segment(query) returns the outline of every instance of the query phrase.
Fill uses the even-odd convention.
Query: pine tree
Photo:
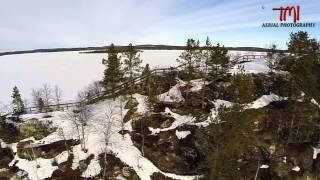
[[[198,40],[197,42],[193,39],[188,39],[187,41],[186,50],[183,52],[182,53],[177,60],[178,63],[180,63],[180,65],[184,66],[186,72],[188,77],[186,78],[189,80],[190,80],[195,76],[196,70],[196,66],[199,65],[199,64],[201,60],[201,52],[200,43]]]
[[[274,44],[272,44],[270,48],[268,53],[267,54],[267,65],[269,69],[270,73],[274,73],[272,72],[276,69],[278,61],[277,58],[277,46]]]
[[[124,58],[124,75],[129,78],[130,83],[131,81],[130,88],[130,94],[132,99],[132,96],[134,85],[133,79],[139,74],[140,74],[142,68],[141,67],[142,60],[140,58],[140,54],[138,54],[138,52],[131,43],[130,43],[126,51],[123,53],[122,54]]]
[[[39,99],[38,97],[37,104],[39,112],[42,112],[44,108],[44,102],[42,98],[40,97]]]
[[[206,42],[206,44],[204,50],[202,51],[202,55],[203,63],[205,66],[205,74],[209,73],[208,72],[209,61],[211,57],[211,53],[212,45],[210,41],[209,37],[207,37]]]
[[[212,46],[210,49],[210,58],[208,59],[208,63],[210,71],[209,75],[213,77],[214,77],[219,74],[223,74],[227,72],[231,65],[229,56],[227,55],[228,51],[224,46],[221,47],[219,43],[215,46]]]
[[[149,63],[148,65],[147,63],[142,72],[142,77],[145,77],[144,80],[143,84],[144,90],[147,94],[147,87],[151,80],[151,71],[149,67]]]
[[[157,86],[156,82],[152,81],[152,76],[151,71],[149,67],[149,63],[148,65],[147,63],[142,72],[142,77],[144,77],[143,85],[144,91],[147,96],[147,102],[146,102],[151,112],[155,104],[158,100],[157,93],[158,95],[157,91],[158,85]]]
[[[320,90],[319,92],[320,86],[319,84],[320,80],[320,46],[318,42],[314,39],[310,39],[307,32],[299,32],[295,33],[291,33],[289,42],[287,43],[288,47],[288,50],[291,55],[284,58],[287,64],[283,66],[288,68],[284,70],[289,71],[292,76],[294,82],[301,90],[305,92],[307,97],[313,97],[320,101]]]
[[[157,94],[158,96],[157,90],[158,86],[154,83],[150,81],[147,88],[147,103],[146,101],[149,111],[151,112],[153,111],[155,106],[158,101],[158,97]]]
[[[150,69],[149,64],[146,64],[146,65],[143,70],[142,72],[142,76],[147,76],[151,75],[151,73]]]
[[[14,114],[20,114],[25,112],[25,107],[19,91],[16,85],[13,89],[13,93],[11,97],[12,97],[13,101],[12,99],[12,106]]]
[[[234,101],[241,104],[252,102],[255,98],[255,86],[252,75],[251,74],[239,73],[231,77],[231,83],[232,85],[228,87],[228,91],[231,96],[231,97],[233,100]]]
[[[204,64],[204,72],[202,74],[203,83],[203,87],[201,91],[201,95],[202,107],[203,109],[205,104],[205,99],[208,94],[207,91],[208,90],[206,86],[206,80],[208,79],[208,75],[209,61],[211,57],[211,53],[212,45],[210,41],[209,37],[207,37],[206,40],[205,46],[202,51],[202,64]]]
[[[108,58],[106,64],[106,68],[104,72],[104,78],[102,83],[105,90],[112,90],[113,95],[115,94],[114,89],[118,83],[122,80],[122,76],[120,59],[118,57],[118,53],[113,44],[111,44],[107,52],[108,54]]]

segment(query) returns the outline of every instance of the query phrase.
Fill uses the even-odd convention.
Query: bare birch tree
[[[32,103],[35,107],[39,107],[39,104],[38,103],[40,98],[42,98],[42,93],[41,89],[37,89],[33,88],[31,94],[32,99]]]
[[[68,153],[68,158],[70,155],[70,149],[67,143],[67,141],[63,128],[59,128],[58,131],[57,130],[59,136],[63,139],[65,147]]]
[[[52,89],[50,85],[46,83],[44,85],[43,83],[42,92],[42,98],[45,108],[46,113],[49,110],[48,107],[51,103],[52,101]]]
[[[79,120],[78,112],[72,111],[68,111],[65,116],[65,120],[66,119],[71,122],[72,126],[72,128],[74,128],[76,132],[77,138],[80,142],[82,141],[81,138],[82,137],[81,134],[79,121],[78,118]]]
[[[82,150],[85,152],[87,151],[86,146],[86,128],[89,120],[92,115],[92,114],[88,107],[84,105],[81,105],[78,112],[78,121],[80,126],[81,142],[82,146]]]
[[[119,107],[120,113],[119,111],[120,115],[120,118],[119,118],[121,129],[122,138],[124,139],[124,136],[125,124],[123,116],[124,112],[124,105],[127,100],[128,99],[124,96],[120,96],[119,99]]]
[[[109,104],[108,103],[105,113],[105,117],[104,121],[101,121],[99,128],[100,132],[101,130],[104,136],[105,149],[104,152],[104,162],[103,179],[107,178],[106,177],[107,163],[108,163],[106,157],[107,157],[108,149],[107,149],[110,143],[110,138],[112,133],[112,129],[111,129],[115,122],[117,117],[116,115],[117,115],[114,108]]]
[[[103,89],[100,82],[99,81],[95,81],[89,85],[89,90],[92,95],[97,96],[101,94]]]
[[[10,112],[10,106],[8,105],[6,105],[0,102],[0,116],[4,115]]]
[[[53,93],[54,97],[54,101],[58,106],[58,108],[60,108],[59,105],[60,104],[62,100],[63,92],[56,84],[54,87],[54,95]]]

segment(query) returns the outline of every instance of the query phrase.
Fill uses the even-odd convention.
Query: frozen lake
[[[102,79],[105,67],[102,63],[102,58],[106,58],[108,56],[104,53],[92,54],[87,54],[74,51],[74,52],[35,53],[31,54],[22,54],[16,55],[0,56],[0,80],[1,84],[0,93],[0,103],[9,104],[11,101],[12,88],[16,85],[19,89],[23,99],[27,99],[30,103],[32,88],[41,88],[42,84],[47,83],[52,86],[57,85],[63,90],[63,101],[70,101],[74,100],[78,92],[92,82]],[[176,60],[182,51],[180,50],[144,50],[141,54],[141,58],[144,66],[148,62],[152,68],[157,67],[163,67],[176,66],[177,64]],[[266,53],[255,52],[235,51],[231,51],[230,55],[253,54],[264,54]]]
[[[23,98],[30,100],[31,98],[31,92],[32,88],[40,88],[44,82],[52,86],[57,85],[63,90],[64,96],[64,101],[73,100],[79,91],[92,82],[103,78],[103,72],[105,68],[102,62],[102,58],[106,58],[108,56],[104,53],[92,54],[88,54],[76,52],[56,52],[52,53],[45,53],[23,54],[16,55],[0,56],[0,80],[1,84],[0,93],[0,102],[8,105],[11,101],[12,88],[17,85]],[[149,63],[151,67],[164,66],[176,66],[176,58],[180,55],[181,51],[177,50],[146,50],[141,53],[141,59],[143,60],[143,64]]]

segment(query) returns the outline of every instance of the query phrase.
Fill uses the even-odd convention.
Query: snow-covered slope
[[[81,150],[81,144],[77,145],[72,148],[74,156],[72,168],[75,169],[79,166],[79,161],[84,160],[92,154],[94,155],[94,159],[90,163],[86,171],[81,175],[84,177],[92,177],[98,175],[101,169],[100,165],[98,162],[98,155],[107,152],[111,152],[117,156],[123,162],[133,168],[142,180],[149,180],[151,175],[155,172],[161,172],[152,162],[143,156],[138,148],[133,145],[130,135],[125,134],[123,138],[119,132],[121,129],[121,117],[125,117],[126,109],[121,116],[119,97],[115,101],[111,100],[106,100],[97,104],[91,105],[90,109],[93,115],[90,119],[85,129],[86,134],[86,145],[88,150],[86,153]],[[43,179],[51,176],[51,175],[58,167],[52,165],[53,159],[47,159],[41,158],[31,161],[19,158],[16,153],[14,160],[9,164],[12,165],[17,162],[16,166],[21,169],[27,172],[30,179]],[[39,118],[40,121],[50,121],[55,127],[63,129],[66,139],[77,139],[77,132],[70,120],[66,119],[67,113],[69,112],[54,112],[50,115],[54,116],[46,119],[41,118],[41,114],[31,115],[31,114],[22,116],[25,122],[33,118]],[[56,131],[43,139],[37,141],[32,138],[25,139],[34,141],[33,145],[48,144],[62,140],[62,138]],[[104,133],[106,129],[106,124],[111,121],[106,118],[106,115],[112,113],[113,118],[110,132],[111,132],[108,146],[106,146],[104,139]],[[192,179],[197,178],[194,176],[181,176],[174,174],[162,172],[166,176],[177,179]],[[68,156],[66,152],[63,152],[56,157],[59,163],[66,161]],[[145,106],[143,101],[139,101],[143,96],[135,94],[135,96],[138,100],[141,113],[142,113]],[[125,124],[125,129],[130,131],[131,127],[130,121]],[[16,143],[10,145],[15,152],[17,152]]]

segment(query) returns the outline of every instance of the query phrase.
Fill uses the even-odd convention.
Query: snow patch
[[[200,91],[203,87],[205,85],[209,84],[209,82],[207,81],[202,80],[204,79],[194,79],[196,80],[191,80],[190,83],[192,87],[192,88],[189,89],[189,91],[194,92]]]
[[[190,134],[192,133],[189,131],[180,131],[176,130],[176,135],[178,139],[183,139],[185,138]]]
[[[265,169],[269,168],[269,165],[266,165],[264,164],[260,166],[261,169]]]
[[[279,97],[278,95],[272,93],[269,95],[264,95],[262,96],[258,99],[253,102],[248,104],[245,108],[248,109],[257,109],[262,108],[270,104],[271,102],[276,101],[282,100],[286,98]]]
[[[214,106],[215,107],[210,110],[211,111],[209,116],[206,121],[207,122],[211,123],[211,122],[215,124],[219,124],[223,122],[219,119],[217,119],[218,113],[219,108],[224,107],[228,108],[234,105],[233,104],[233,103],[228,101],[217,99],[219,100],[211,101],[211,104],[212,102]]]
[[[1,168],[0,171],[0,173],[3,172],[7,171],[9,169],[3,168]]]
[[[149,127],[149,129],[152,133],[153,134],[157,134],[163,131],[167,131],[175,129],[180,126],[184,125],[185,124],[192,124],[195,118],[191,116],[186,116],[180,115],[171,111],[168,107],[166,107],[165,112],[167,114],[173,117],[175,120],[171,125],[170,127],[161,129],[159,128],[153,129],[155,128]]]
[[[291,169],[294,171],[299,172],[300,171],[300,167],[298,166],[296,166]]]
[[[320,108],[320,104],[314,99],[311,99],[311,103],[312,103]]]
[[[183,97],[179,88],[180,88],[181,84],[182,84],[184,83],[179,81],[176,85],[172,87],[169,91],[159,95],[158,96],[159,101],[170,103],[177,102],[183,102],[185,99]]]
[[[81,150],[81,144],[72,147],[74,157],[72,167],[75,170],[79,165],[79,161],[84,160],[92,154],[96,157],[105,152],[111,152],[123,162],[134,169],[138,176],[143,180],[151,180],[150,176],[155,172],[159,172],[170,178],[191,180],[196,178],[199,176],[182,176],[170,173],[166,173],[161,171],[149,160],[143,156],[139,149],[135,147],[129,134],[122,135],[118,132],[122,129],[121,122],[124,115],[128,110],[123,110],[123,114],[120,113],[119,98],[113,100],[109,99],[89,106],[88,107],[93,115],[89,120],[85,129],[86,135],[86,139],[85,139],[87,151],[86,153]],[[43,179],[51,176],[53,171],[59,167],[52,166],[53,159],[47,159],[39,158],[33,161],[24,160],[15,155],[15,159],[10,163],[11,167],[18,160],[17,166],[21,169],[27,172],[30,179]],[[77,133],[71,122],[66,118],[68,111],[63,112],[53,112],[50,114],[54,117],[45,119],[38,115],[26,115],[24,118],[32,119],[36,116],[39,118],[39,121],[48,121],[52,122],[52,126],[63,129],[66,139],[77,139]],[[110,131],[110,135],[109,144],[106,146],[104,139],[104,130],[106,123],[106,115],[108,106],[114,114]],[[81,174],[85,177],[95,176],[101,169],[100,165],[96,159],[92,159],[87,170]],[[62,140],[56,132],[38,141],[33,141],[37,144],[50,143],[60,140]],[[173,113],[173,115],[180,120],[172,125],[176,127],[183,123],[192,122],[194,118],[190,117],[184,117]],[[144,96],[135,94],[140,106],[140,112],[144,112],[146,105],[143,100]],[[61,162],[67,160],[67,155],[65,151],[56,157],[57,161]],[[131,124],[126,123],[124,128],[132,130]],[[16,153],[16,144],[11,144],[11,145]],[[166,112],[170,113],[169,108]],[[40,165],[39,169],[36,165]],[[29,138],[33,140],[35,138]]]
[[[97,176],[99,173],[100,175],[101,167],[99,163],[99,160],[97,159],[92,159],[85,172],[83,172],[82,177],[88,178],[91,177]]]
[[[1,139],[0,140],[0,147],[5,148],[11,147]]]
[[[60,164],[67,161],[69,156],[69,153],[66,151],[63,152],[55,157],[56,160],[58,164]]]
[[[316,159],[318,154],[320,154],[320,148],[314,148],[313,146],[313,159]]]
[[[25,171],[28,173],[28,177],[33,180],[34,179],[43,179],[51,177],[52,173],[59,168],[57,166],[53,166],[52,163],[54,160],[54,158],[50,159],[38,158],[34,160],[30,161],[25,159],[20,159],[16,153],[14,160],[9,164],[9,166],[13,166],[15,162],[18,162],[14,165],[16,166],[20,169]],[[58,155],[59,156],[62,154]]]
[[[133,97],[136,98],[137,102],[139,103],[137,107],[138,108],[137,111],[138,113],[143,114],[147,113],[149,110],[147,103],[147,96],[145,96],[138,94],[133,94]]]

